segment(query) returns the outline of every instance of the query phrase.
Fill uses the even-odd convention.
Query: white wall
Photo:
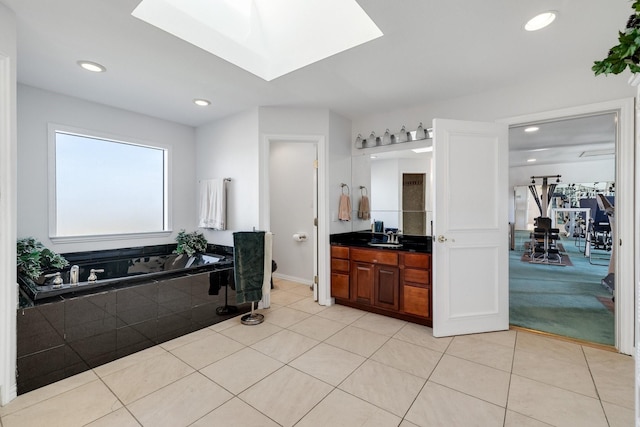
[[[195,159],[195,130],[190,127],[111,107],[23,85],[18,85],[18,217],[17,231],[18,237],[34,236],[46,246],[61,253],[149,245],[174,242],[175,235],[180,229],[193,230],[196,224],[194,215],[196,194],[194,165]],[[171,207],[174,233],[170,237],[74,243],[52,243],[49,238],[48,221],[48,144],[47,123],[53,123],[102,132],[116,136],[154,143],[169,147],[172,172],[171,190],[173,203]],[[90,215],[90,206],[77,206],[84,210]]]
[[[389,111],[355,119],[352,126],[351,143],[359,133],[367,136],[372,129],[379,135],[387,128],[396,133],[404,123],[408,130],[414,130],[420,121],[429,128],[433,118],[443,118],[465,120],[494,121],[519,116],[632,97],[636,95],[634,89],[628,82],[628,74],[595,77],[591,71],[588,63],[582,68],[558,73],[519,85],[509,86],[488,92],[472,94],[463,97],[434,102],[427,101],[420,105],[405,109]],[[587,182],[596,178],[581,179],[586,174],[592,175],[590,169],[604,171],[595,162],[593,168],[589,168],[587,162],[575,165],[527,166],[510,171],[510,188],[524,180],[525,176],[548,174],[563,174],[563,182]],[[510,209],[510,222],[514,221],[514,211]],[[606,180],[615,181],[607,171]],[[510,198],[510,206],[514,205],[512,192]]]
[[[351,121],[326,109],[320,108],[295,108],[273,107],[260,107],[259,119],[261,135],[318,135],[327,138],[328,157],[324,159],[318,159],[322,168],[322,162],[328,165],[329,210],[330,234],[352,231],[352,223],[338,220],[338,204],[341,190],[340,183],[351,184],[351,149],[349,143],[351,131]]]
[[[329,141],[329,187],[330,191],[329,195],[330,223],[330,234],[348,232],[353,230],[353,220],[350,222],[339,221],[337,218],[339,201],[342,190],[341,183],[345,183],[350,185],[352,200],[352,207],[357,207],[353,197],[357,188],[353,188],[356,184],[352,184],[351,153],[351,146],[349,136],[352,130],[351,121],[335,113],[330,112]]]
[[[634,97],[636,93],[628,83],[629,74],[594,77],[589,63],[578,69],[565,71],[517,85],[504,87],[497,90],[480,93],[471,93],[467,96],[448,100],[431,102],[427,99],[423,104],[410,108],[385,112],[364,117],[353,120],[352,135],[351,142],[359,133],[368,135],[372,130],[381,135],[387,127],[393,132],[397,132],[404,123],[408,130],[415,130],[419,122],[430,128],[432,119],[441,118],[467,120],[494,121],[500,119],[606,101]]]
[[[197,179],[222,178],[227,177],[232,180],[227,185],[227,230],[219,231],[200,229],[210,243],[233,246],[233,231],[259,229],[259,153],[258,149],[259,131],[258,109],[256,108],[215,122],[198,128],[196,132],[196,160],[195,165]],[[194,207],[195,216],[198,212]]]
[[[361,196],[364,192],[368,197],[371,204],[373,200],[372,193],[371,159],[369,154],[359,154],[353,156],[351,160],[351,172],[352,170],[351,186],[353,189],[352,197],[353,195],[352,231],[370,230],[373,218],[362,220],[357,217],[357,213]],[[361,190],[359,186],[364,186],[367,190]]]
[[[328,260],[329,256],[328,234],[351,230],[351,223],[337,222],[337,211],[341,182],[351,183],[351,148],[349,142],[351,121],[323,108],[260,107],[254,110],[218,121],[197,129],[196,167],[198,180],[209,177],[243,177],[237,185],[233,181],[230,190],[241,204],[231,201],[228,214],[229,230],[225,232],[206,231],[207,239],[213,243],[232,245],[232,230],[271,227],[268,209],[269,189],[264,183],[269,179],[268,162],[269,152],[268,147],[271,141],[288,140],[298,137],[300,141],[321,141],[325,148],[318,156],[320,175],[326,176],[324,184],[319,183],[320,217],[329,218],[329,224],[321,224],[319,228],[319,274],[320,282],[318,298],[321,304],[329,303],[328,277],[330,269]]]
[[[16,364],[16,317],[17,295],[16,268],[16,228],[17,220],[16,197],[16,154],[17,148],[16,99],[16,90],[17,35],[15,14],[0,2],[0,405],[5,405],[17,395],[15,376]]]
[[[314,171],[313,163],[316,157],[316,143],[286,142],[271,142],[270,147],[270,229],[274,233],[273,242],[273,259],[278,263],[278,269],[276,274],[287,279],[311,285],[313,278],[313,260],[315,240],[313,236],[314,200]],[[309,238],[305,241],[293,241],[293,234],[304,232]]]

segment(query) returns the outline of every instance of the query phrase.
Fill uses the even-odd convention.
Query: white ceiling
[[[530,133],[523,131],[532,124],[514,127],[509,130],[510,167],[536,164],[573,163],[605,159],[614,159],[617,121],[615,112],[603,114],[572,118],[535,124],[540,130]],[[535,162],[528,162],[529,159],[535,159]]]
[[[590,68],[594,60],[602,58],[616,41],[617,30],[622,29],[632,9],[628,0],[541,0],[533,2],[498,0],[360,0],[359,4],[383,32],[384,36],[268,82],[130,15],[140,0],[0,0],[17,14],[18,22],[18,79],[21,83],[193,126],[198,126],[256,106],[325,107],[352,119],[474,93],[480,93],[512,84],[521,84],[544,74]],[[539,12],[551,9],[558,11],[558,19],[549,27],[534,34],[521,29],[526,20]],[[80,59],[95,61],[107,67],[107,73],[95,74],[81,70],[76,63]],[[196,97],[213,101],[208,108],[197,107],[191,102]]]

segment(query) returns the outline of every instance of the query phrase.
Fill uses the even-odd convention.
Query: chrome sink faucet
[[[395,244],[399,244],[399,240],[398,238],[401,233],[401,229],[396,232],[390,231],[386,233],[388,236],[388,243]]]
[[[79,266],[77,265],[73,265],[70,270],[70,284],[73,285],[77,285],[79,281]]]

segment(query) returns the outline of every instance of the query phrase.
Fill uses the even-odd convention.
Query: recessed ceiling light
[[[529,158],[531,159],[527,159],[527,162],[534,162],[537,160],[534,158]]]
[[[85,70],[98,73],[106,71],[106,67],[102,65],[95,62],[90,61],[80,60],[81,61],[77,61],[77,64]]]
[[[555,20],[556,16],[556,12],[552,11],[546,11],[548,12],[541,13],[532,18],[526,23],[524,27],[526,31],[536,31],[544,28],[551,24]]]
[[[524,133],[525,132],[529,133],[536,132],[540,129],[538,128],[540,127],[532,126],[524,129]]]
[[[193,101],[196,105],[201,106],[208,106],[212,103],[208,100],[204,99],[194,99]]]

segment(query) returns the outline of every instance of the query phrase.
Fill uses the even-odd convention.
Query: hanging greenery
[[[607,57],[600,61],[595,61],[592,69],[596,76],[600,74],[620,74],[628,67],[632,73],[640,73],[640,0],[633,2],[632,8],[635,13],[630,16],[627,22],[625,32],[619,32],[619,44],[610,49]]]
[[[176,249],[174,252],[178,254],[187,254],[189,257],[196,253],[202,253],[206,252],[207,246],[207,241],[203,234],[195,231],[187,234],[185,230],[181,230],[177,235],[176,240],[178,244]]]

